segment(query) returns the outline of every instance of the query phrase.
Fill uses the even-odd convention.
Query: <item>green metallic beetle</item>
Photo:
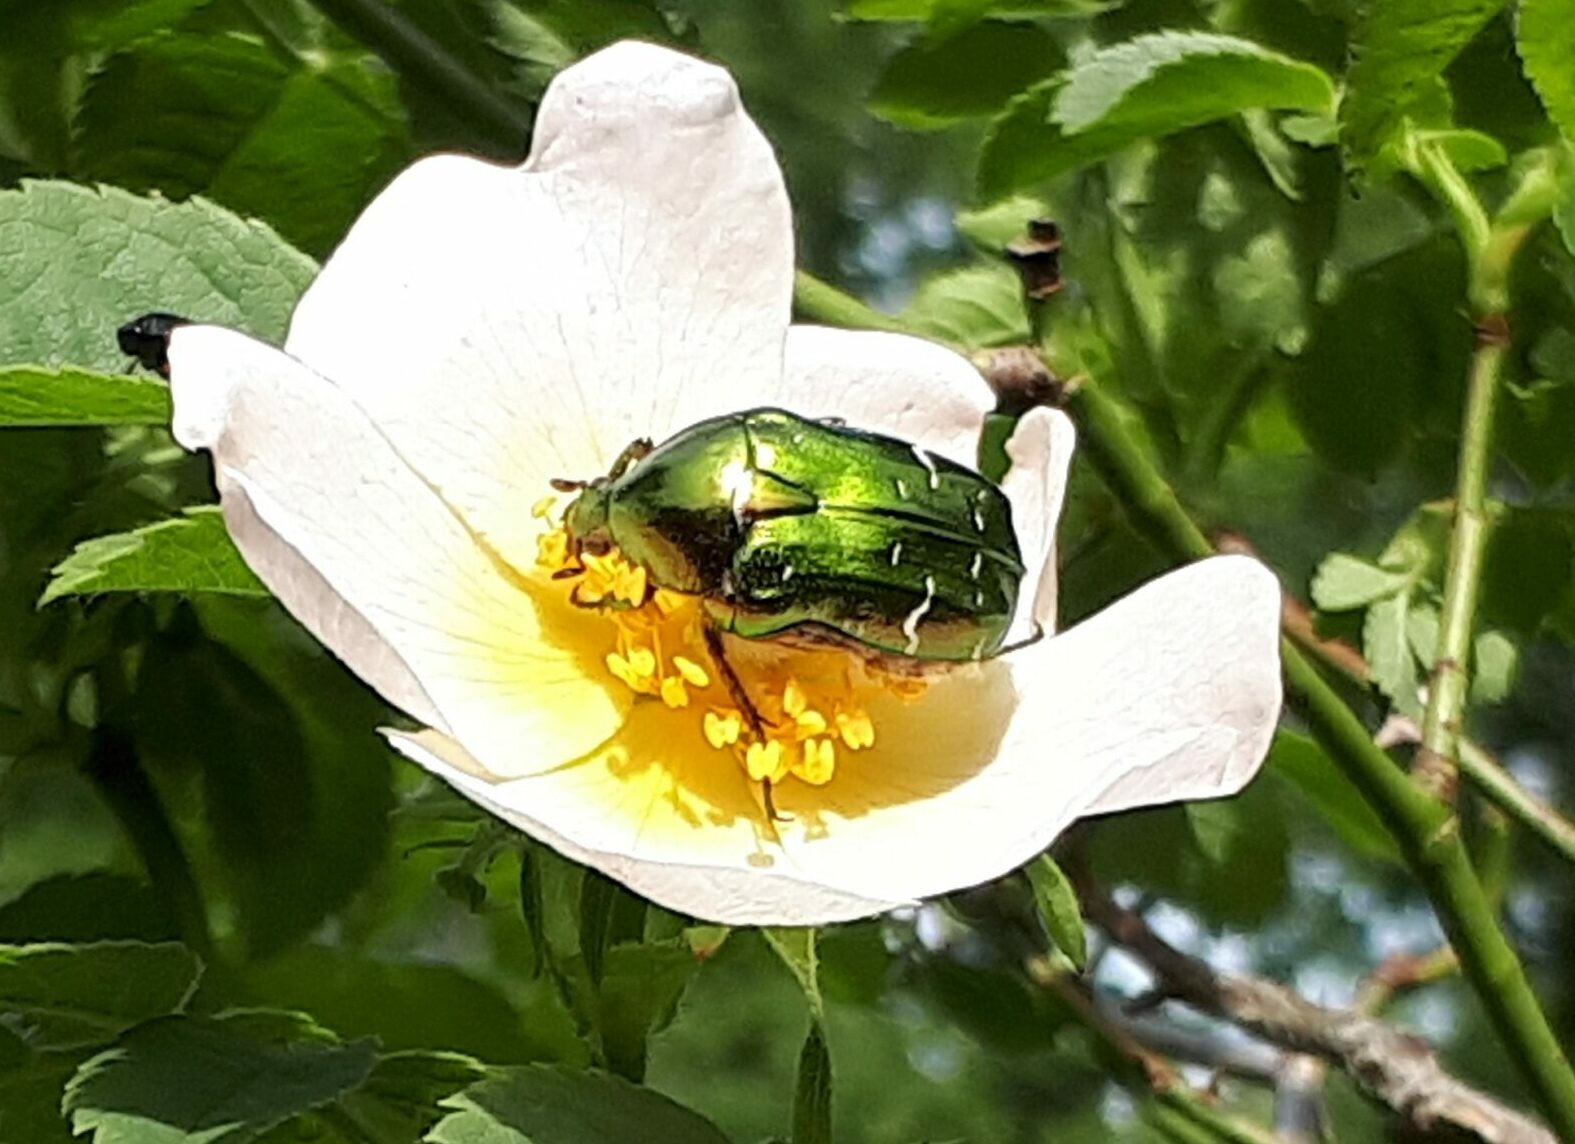
[[[574,552],[602,552],[615,545],[629,561],[644,567],[651,584],[700,597],[714,628],[746,639],[844,645],[867,654],[921,661],[977,661],[999,652],[1005,639],[1025,571],[1006,496],[977,472],[903,441],[766,407],[711,419],[682,430],[656,448],[641,440],[624,452],[607,477],[558,485],[580,493],[563,519]]]

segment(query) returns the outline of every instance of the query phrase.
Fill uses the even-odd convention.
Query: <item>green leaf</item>
[[[245,221],[207,201],[195,199],[179,204],[139,197],[109,188],[95,190],[61,182],[34,182],[15,190],[0,190],[0,281],[28,284],[28,289],[0,293],[0,362],[35,362],[47,366],[72,365],[109,374],[125,368],[114,333],[126,320],[151,310],[163,310],[246,330],[267,340],[281,341],[295,302],[316,271],[315,264],[261,223]]]
[[[105,1043],[136,1023],[175,1012],[186,1003],[202,970],[197,957],[177,942],[150,944],[131,941],[112,941],[82,945],[46,944],[0,946],[0,1009],[33,1048],[54,1050]]]
[[[1042,198],[1024,195],[1015,195],[978,208],[958,211],[955,222],[958,231],[985,254],[996,257],[1012,242],[1025,234],[1030,220],[1050,218],[1051,210]]]
[[[1020,281],[1015,273],[1003,265],[971,267],[938,275],[924,282],[901,318],[912,331],[969,348],[1023,343],[1030,335]]]
[[[1419,126],[1449,126],[1441,120],[1449,98],[1440,81],[1450,63],[1504,5],[1506,0],[1366,0],[1351,37],[1352,62],[1340,108],[1343,144],[1351,165],[1361,168],[1396,138],[1408,117]]]
[[[263,1015],[237,1014],[226,1018],[178,1017],[148,1022],[123,1036],[117,1046],[84,1063],[68,1086],[63,1106],[76,1133],[94,1132],[94,1144],[245,1144],[292,1117],[330,1103],[366,1082],[377,1059],[371,1040],[342,1044],[318,1031]]]
[[[1419,680],[1417,663],[1412,654],[1407,627],[1410,598],[1408,592],[1399,592],[1376,602],[1367,608],[1363,628],[1363,650],[1370,667],[1373,681],[1383,693],[1395,702],[1397,708],[1408,713],[1416,709]]]
[[[792,1120],[791,1144],[832,1144],[832,1127],[833,1077],[831,1060],[821,1023],[812,1019],[797,1065]]]
[[[1495,631],[1487,631],[1479,634],[1474,641],[1471,669],[1470,692],[1472,703],[1502,703],[1512,693],[1519,663],[1519,650],[1515,643],[1505,634]]]
[[[638,942],[644,934],[645,902],[596,870],[586,869],[581,884],[579,911],[580,928],[579,949],[592,983],[600,986],[607,951],[621,942]]]
[[[1073,67],[1053,106],[1053,118],[1069,136],[1097,129],[1123,128],[1131,137],[1160,135],[1219,119],[1249,108],[1286,109],[1316,113],[1334,108],[1334,83],[1322,69],[1239,38],[1203,32],[1161,32],[1104,48]]]
[[[305,1011],[347,1038],[375,1036],[386,1049],[407,1050],[436,1045],[500,1064],[524,1063],[534,1057],[532,1040],[509,999],[496,988],[455,967],[442,964],[396,963],[338,948],[307,945],[247,969],[242,992],[248,1003]]]
[[[1334,105],[1334,83],[1320,68],[1237,38],[1202,32],[1167,32],[1148,35],[1102,49],[1061,75],[1020,95],[990,127],[980,159],[977,183],[984,197],[998,197],[1104,159],[1141,139],[1162,137],[1256,108],[1285,109],[1320,114],[1330,113]]]
[[[77,0],[63,7],[68,10],[69,38],[75,50],[97,52],[115,51],[143,38],[163,31],[211,0]]]
[[[200,193],[240,213],[264,217],[294,244],[320,255],[333,247],[361,207],[413,153],[391,73],[368,57],[318,54],[307,67],[256,38],[229,34],[173,33],[111,58],[88,83],[77,120],[77,169],[87,177],[139,191],[156,189],[175,199]],[[202,108],[202,131],[190,129],[193,106]]]
[[[962,4],[975,19],[1050,17],[1076,18],[1090,16],[1119,7],[1122,0],[962,0]],[[957,0],[853,0],[844,13],[848,19],[867,21],[929,22],[938,15],[956,20]]]
[[[824,1003],[820,992],[818,975],[817,930],[812,927],[773,927],[760,931],[769,946],[789,970],[805,995],[813,1015],[819,1016],[824,1010]]]
[[[1575,0],[1519,0],[1516,12],[1517,45],[1527,76],[1537,91],[1550,117],[1568,140],[1575,141],[1575,71],[1570,64],[1575,58]]]
[[[1402,858],[1391,835],[1358,789],[1347,779],[1319,745],[1306,735],[1282,729],[1276,737],[1265,766],[1268,773],[1277,776],[1292,786],[1353,851],[1360,855],[1401,865]]]
[[[0,368],[0,426],[82,426],[128,424],[162,425],[169,424],[171,407],[168,387],[161,381],[140,375],[106,375],[68,367],[63,369],[22,365]]]
[[[1194,843],[1198,850],[1211,865],[1218,868],[1226,867],[1245,840],[1250,825],[1227,800],[1207,800],[1186,803],[1182,806]]]
[[[1553,218],[1557,230],[1568,253],[1575,257],[1575,180],[1572,180],[1571,187],[1555,211]]]
[[[1556,609],[1575,576],[1575,518],[1565,511],[1518,507],[1505,511],[1492,528],[1482,575],[1481,604],[1482,626],[1502,627],[1527,636],[1537,633],[1547,615]]]
[[[1410,578],[1407,573],[1383,568],[1357,557],[1337,552],[1327,556],[1319,566],[1311,583],[1311,597],[1316,606],[1323,611],[1345,611],[1361,608],[1379,599],[1397,592],[1406,586]]]
[[[487,1075],[487,1070],[463,1053],[394,1053],[380,1059],[362,1085],[339,1098],[331,1107],[307,1115],[299,1137],[315,1144],[406,1144],[420,1138],[444,1116],[443,1101]]]
[[[219,850],[232,858],[226,866],[240,908],[239,927],[253,956],[271,954],[302,938],[361,889],[383,862],[390,832],[392,752],[375,732],[389,712],[373,694],[272,603],[210,594],[195,603],[204,631],[226,644],[284,705],[305,746],[304,782],[292,805],[308,807],[285,838],[265,853],[255,848],[278,833],[251,836],[252,850]],[[221,831],[246,809],[233,792],[210,804],[209,829]],[[245,748],[262,767],[271,737],[282,733],[254,720],[244,729],[256,739]],[[205,775],[222,782],[227,770],[211,763]],[[278,827],[278,813],[266,817]]]
[[[656,1092],[604,1074],[531,1066],[495,1071],[494,1075],[444,1103],[452,1111],[426,1137],[427,1144],[630,1144],[727,1144],[726,1138],[712,1123]]]
[[[126,875],[97,871],[49,878],[31,885],[24,893],[0,907],[0,943],[57,942],[78,943],[117,939],[130,939],[153,943],[177,938],[160,899],[146,883]]]
[[[1401,462],[1419,431],[1424,413],[1443,406],[1436,398],[1440,378],[1464,377],[1470,346],[1470,328],[1444,300],[1458,298],[1458,251],[1429,243],[1350,278],[1332,305],[1320,308],[1308,349],[1286,367],[1286,390],[1298,427],[1317,453],[1330,464],[1368,478]]]
[[[228,534],[222,515],[215,506],[189,510],[186,515],[125,533],[96,538],[82,543],[53,570],[53,575],[40,600],[41,606],[65,596],[123,592],[215,593],[266,599],[269,593],[246,565]]]
[[[1003,968],[976,967],[950,960],[927,959],[916,968],[915,983],[951,1026],[1006,1057],[1030,1057],[1053,1049],[1059,1031],[1071,1017],[1062,1001],[1051,992],[1031,986],[1022,975]]]
[[[878,116],[910,129],[941,128],[961,120],[995,114],[1019,91],[1059,70],[1065,57],[1056,39],[1039,25],[986,22],[940,42],[919,41],[897,53],[886,66],[870,95],[869,108]]]
[[[14,1067],[0,1068],[0,1144],[78,1144],[60,1111],[63,1091],[77,1064],[74,1055],[63,1053],[41,1053],[16,1063]]]
[[[1438,608],[1430,603],[1413,601],[1406,618],[1407,639],[1418,662],[1424,670],[1430,671],[1436,660],[1440,619]]]
[[[1028,865],[1027,870],[1039,914],[1056,949],[1065,955],[1078,970],[1085,969],[1087,962],[1087,938],[1075,890],[1065,873],[1049,854],[1043,854]]]
[[[1479,131],[1458,129],[1425,130],[1417,129],[1410,136],[1419,144],[1427,144],[1438,148],[1458,171],[1465,173],[1496,169],[1508,163],[1508,153],[1501,142]]]
[[[609,1069],[631,1080],[643,1079],[649,1038],[664,1029],[675,1017],[681,997],[704,963],[682,936],[667,942],[617,945],[605,953],[598,998],[597,1025]]]

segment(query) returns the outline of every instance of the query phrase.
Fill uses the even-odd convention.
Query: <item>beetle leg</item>
[[[1036,623],[1032,634],[1011,644],[1003,646],[994,653],[991,658],[1002,656],[1035,644],[1046,637],[1043,627]]]
[[[608,480],[616,480],[623,475],[636,463],[654,451],[654,444],[648,436],[636,439],[627,446],[614,462],[608,473]]]
[[[763,800],[764,806],[768,818],[772,823],[793,821],[791,816],[785,816],[778,812],[774,804],[773,791],[773,785],[770,779],[765,779],[762,783]]]
[[[721,676],[731,698],[738,707],[751,732],[759,742],[765,743],[764,727],[766,722],[752,701],[725,654],[720,629],[713,623],[708,622],[704,627],[707,649]],[[780,814],[775,807],[772,780],[764,779],[762,783],[763,804],[768,818],[772,823],[793,821],[791,817]]]
[[[731,699],[738,707],[750,730],[759,741],[764,742],[765,738],[764,728],[765,722],[725,655],[721,632],[713,623],[706,623],[704,632],[707,649],[721,676]]]

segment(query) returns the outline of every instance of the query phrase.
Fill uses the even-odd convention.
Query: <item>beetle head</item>
[[[606,553],[612,546],[608,523],[610,495],[608,489],[608,481],[604,478],[598,478],[581,486],[581,493],[568,507],[563,518],[563,524],[577,552]]]

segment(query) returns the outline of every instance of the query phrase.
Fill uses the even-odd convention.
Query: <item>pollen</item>
[[[774,785],[790,781],[825,788],[842,767],[856,766],[856,756],[876,744],[877,728],[868,706],[882,695],[910,701],[925,691],[925,679],[883,670],[853,650],[822,644],[800,647],[785,641],[723,639],[725,663],[719,661],[707,639],[708,616],[703,599],[653,584],[646,568],[628,560],[617,550],[582,553],[560,525],[544,533],[538,541],[538,569],[548,585],[577,607],[587,623],[605,629],[607,646],[602,663],[610,679],[642,699],[668,708],[679,726],[688,719],[693,747],[714,754],[718,763],[738,767],[751,782]],[[551,524],[552,500],[544,497],[531,511]]]

